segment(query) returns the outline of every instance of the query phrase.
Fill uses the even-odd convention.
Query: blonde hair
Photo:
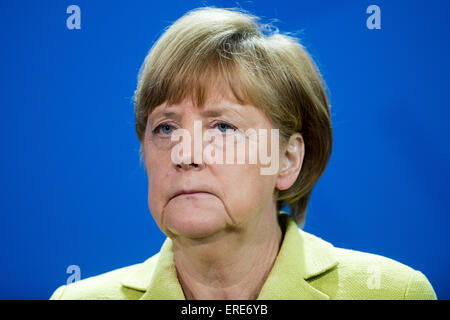
[[[141,143],[141,155],[148,116],[155,107],[163,103],[176,104],[189,97],[199,108],[204,104],[212,79],[220,78],[228,84],[236,99],[242,104],[251,104],[258,107],[268,116],[275,128],[279,128],[282,143],[286,142],[291,135],[297,132],[302,134],[305,144],[305,154],[302,168],[296,182],[288,189],[277,192],[277,210],[288,204],[292,215],[298,224],[303,224],[309,199],[313,188],[325,169],[331,153],[332,143],[332,133],[329,104],[323,79],[317,67],[305,49],[296,38],[275,31],[265,34],[267,26],[260,23],[258,18],[241,10],[206,7],[191,10],[172,24],[152,47],[139,71],[137,88],[135,94],[135,114],[137,135]]]

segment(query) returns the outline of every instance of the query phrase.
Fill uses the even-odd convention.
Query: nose
[[[205,168],[205,163],[203,157],[203,145],[202,126],[201,121],[193,121],[193,126],[190,127],[181,131],[181,142],[182,148],[181,155],[179,151],[174,153],[177,155],[175,163],[178,170],[201,170]]]
[[[199,164],[195,163],[186,164],[184,163],[180,163],[182,164],[177,164],[177,168],[181,170],[186,170],[184,171],[193,170],[202,170],[205,166],[205,164],[203,163]]]
[[[183,171],[192,170],[202,170],[205,166],[204,162],[200,157],[200,161],[196,161],[195,156],[194,158],[193,152],[183,152],[181,159],[181,162],[177,163],[176,166],[178,170],[185,170]]]

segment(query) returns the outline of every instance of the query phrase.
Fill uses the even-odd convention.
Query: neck
[[[187,300],[196,299],[206,300],[217,299],[236,299],[247,300],[256,299],[271,270],[277,256],[282,240],[282,232],[275,212],[269,212],[249,222],[242,228],[225,231],[205,239],[174,239],[174,256],[178,277]]]

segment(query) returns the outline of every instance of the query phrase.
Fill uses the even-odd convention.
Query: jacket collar
[[[307,279],[321,274],[337,265],[337,260],[333,253],[333,246],[327,242],[300,229],[289,215],[281,212],[279,216],[281,222],[285,227],[285,233],[281,247],[273,267],[259,295],[258,300],[278,299],[282,300],[329,299],[329,296],[310,285]],[[167,238],[158,254],[150,258],[140,265],[131,273],[129,277],[122,281],[123,286],[144,292],[140,300],[183,300],[185,297],[177,277],[173,254],[173,242]]]

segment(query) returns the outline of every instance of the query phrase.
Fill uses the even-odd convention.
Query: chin
[[[203,205],[200,202],[193,205],[184,201],[174,201],[174,203],[168,205],[164,213],[165,228],[176,236],[180,236],[193,239],[204,238],[215,234],[225,229],[227,225],[226,213],[223,208],[219,208],[214,203],[210,203]]]

